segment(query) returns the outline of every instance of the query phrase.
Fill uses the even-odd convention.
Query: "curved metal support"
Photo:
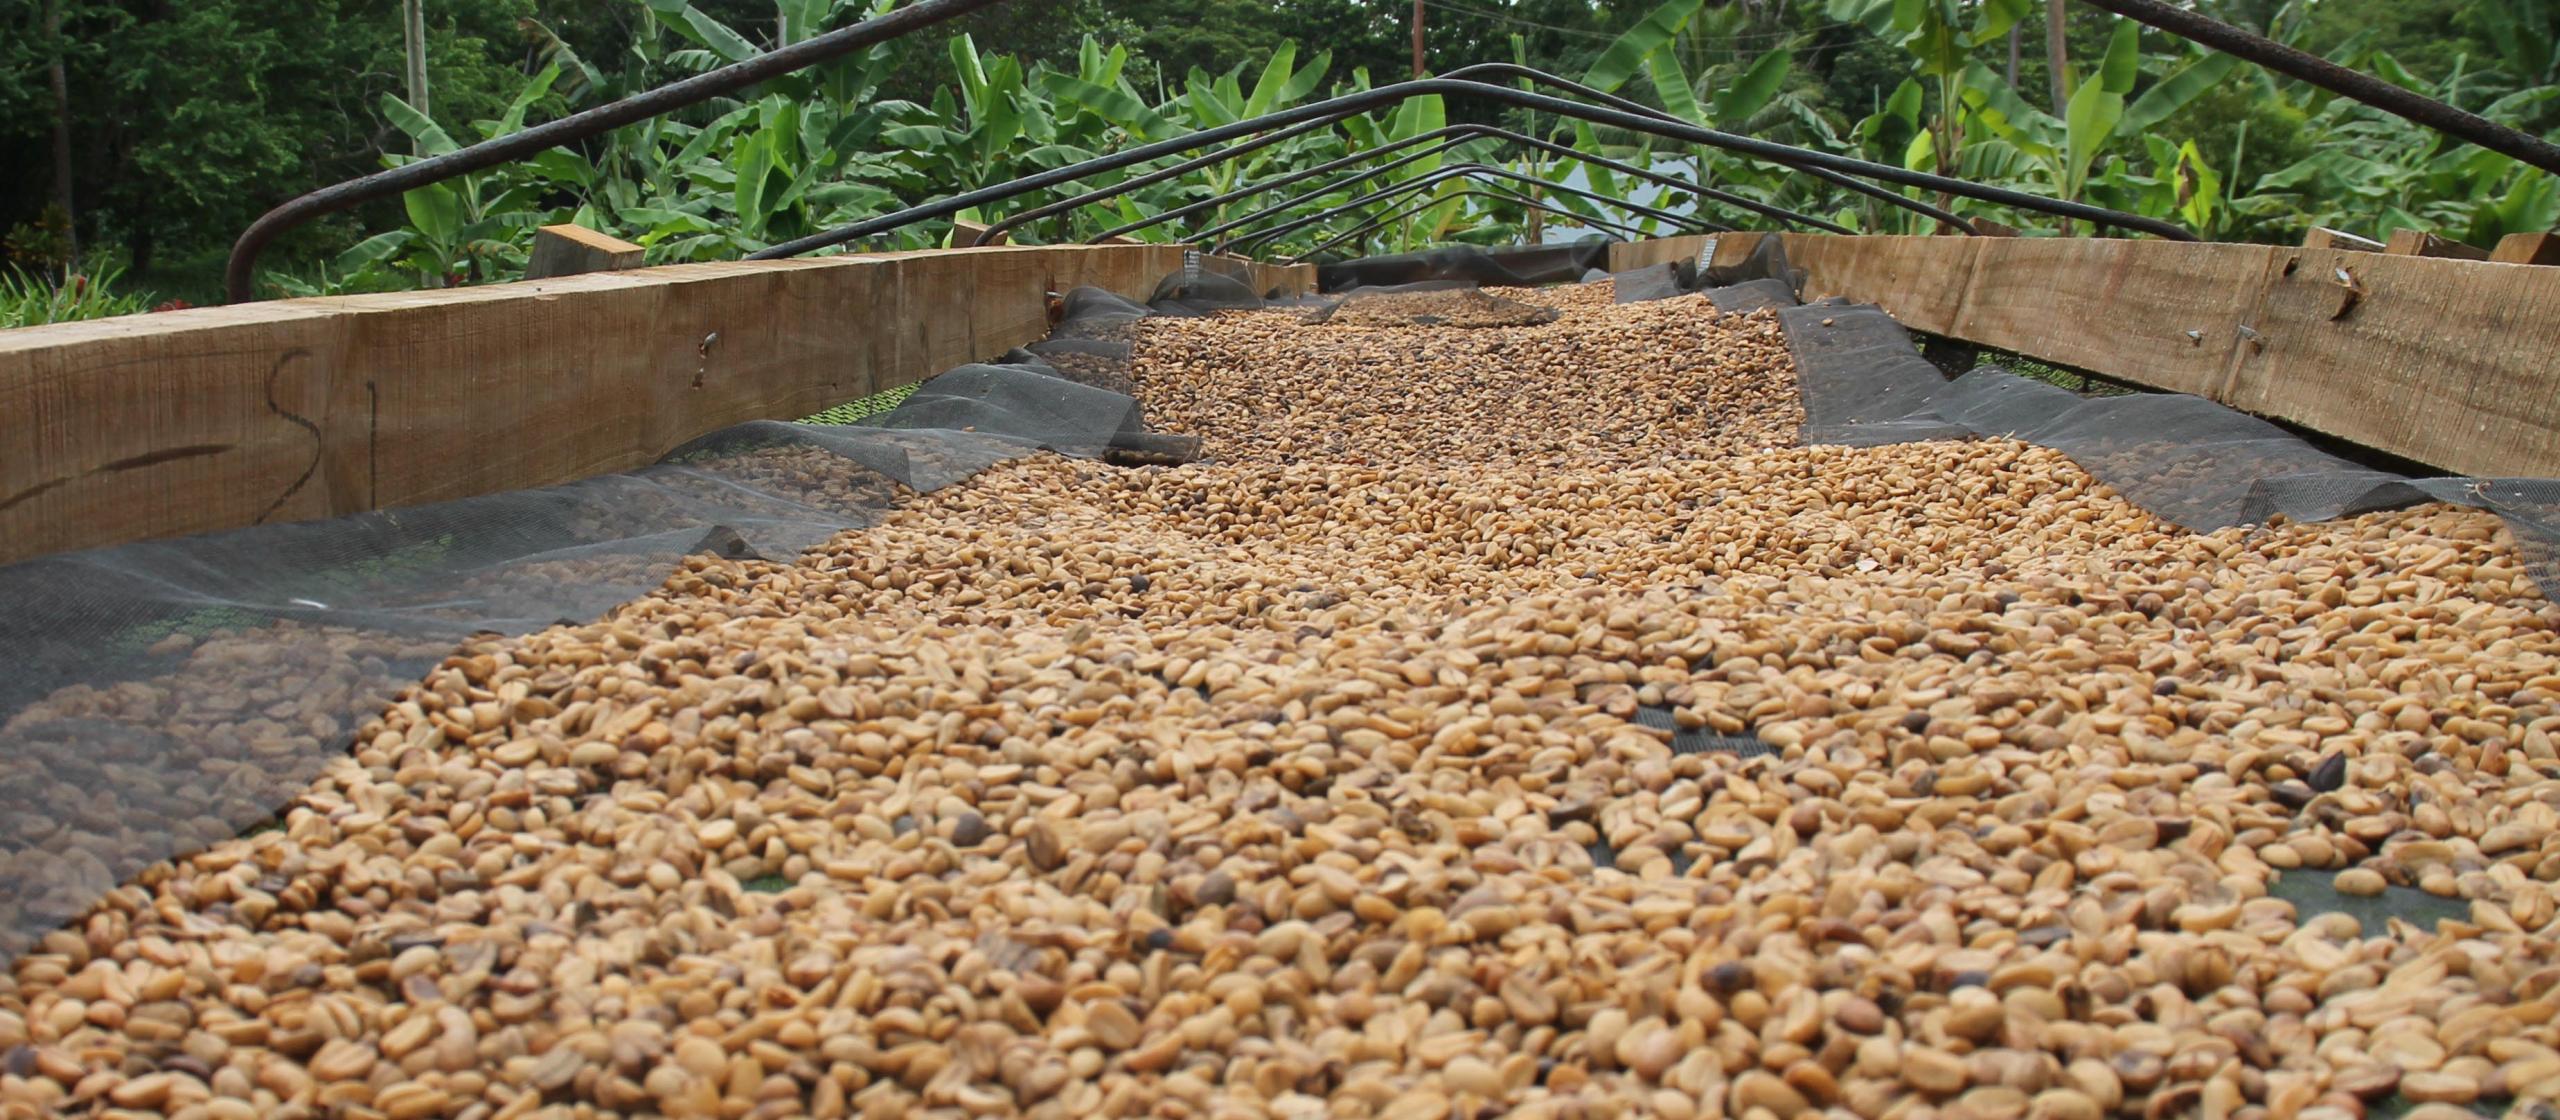
[[[1290,264],[1300,263],[1319,252],[1357,236],[1365,235],[1393,222],[1424,212],[1453,198],[1479,197],[1526,206],[1575,218],[1615,232],[1628,239],[1641,238],[1643,232],[1609,222],[1598,221],[1549,205],[1515,195],[1491,190],[1470,188],[1447,196],[1426,199],[1396,212],[1378,217],[1326,240],[1283,262]]]
[[[1568,193],[1680,228],[1701,232],[1731,232],[1731,227],[1603,196],[1590,191],[1545,181],[1490,165],[1471,163],[1449,166],[1354,199],[1350,202],[1216,245],[1212,252],[1224,253],[1261,245],[1297,230],[1414,190],[1423,189],[1454,178],[1465,177],[1481,181],[1497,178]]]
[[[1467,139],[1496,138],[1531,147],[1679,191],[1689,192],[1704,200],[1716,201],[1787,223],[1805,225],[1837,233],[1852,235],[1855,231],[1823,219],[1763,203],[1711,187],[1705,187],[1630,164],[1580,152],[1574,148],[1515,131],[1484,124],[1464,123],[1445,127],[1253,185],[1167,211],[1096,235],[1088,244],[1127,234],[1223,205],[1234,200],[1297,183],[1314,176],[1445,135]],[[1231,221],[1195,234],[1192,240],[1207,240],[1271,211],[1267,209],[1247,218]],[[1443,151],[1455,143],[1433,149]]]
[[[1072,210],[1229,160],[1292,138],[1329,127],[1341,119],[1355,115],[1356,111],[1337,114],[1283,129],[1108,186],[1008,217],[988,227],[972,243],[971,247],[989,244],[991,238],[1034,221]],[[1172,149],[1179,151],[1218,141],[1211,139]],[[1197,139],[1199,133],[1176,139]]]
[[[1338,179],[1317,190],[1305,193],[1199,232],[1192,237],[1193,243],[1206,242],[1228,232],[1336,191],[1349,184],[1362,181],[1393,168],[1395,163],[1368,172]],[[1657,216],[1666,213],[1585,189],[1518,174],[1490,165],[1472,164],[1494,170],[1508,177],[1538,187]],[[1659,219],[1686,226],[1700,226],[1713,231],[1727,231],[1733,228],[1695,216],[1673,216]],[[1224,252],[1226,246],[1258,242],[1257,237],[1237,237],[1220,244],[1216,251]]]
[[[1468,65],[1445,76],[1450,78],[1511,77],[1559,89],[1619,110],[1650,116],[1658,120],[1685,123],[1665,111],[1546,72],[1514,63],[1491,62]],[[1833,184],[1939,221],[1969,236],[1980,235],[1971,222],[1950,211],[1885,189],[1865,181],[1818,167],[1777,160],[1780,164]]]
[[[1696,232],[1731,232],[1731,228],[1699,219],[1626,202],[1581,189],[1556,184],[1485,164],[1458,164],[1381,189],[1341,205],[1215,246],[1213,251],[1222,253],[1266,244],[1297,230],[1456,178],[1465,178],[1491,186],[1500,178],[1533,186],[1559,190],[1620,208],[1630,214],[1651,219]],[[1560,211],[1580,220],[1586,216]]]
[[[2155,0],[2087,0],[2095,6],[2387,112],[2436,131],[2506,155],[2547,172],[2560,174],[2560,146],[2438,101],[2192,11]]]
[[[1415,163],[1473,141],[1476,137],[1463,134],[1470,126],[1459,125],[1440,128],[1394,143],[1362,151],[1258,185],[1238,189],[1184,209],[1189,210],[1221,204],[1238,197],[1257,193],[1404,149],[1435,139],[1443,141],[1425,150],[1408,155],[1373,169],[1338,178],[1314,194],[1318,195],[1339,189],[1341,185]],[[1138,226],[1121,228],[1143,228],[1162,219],[1163,214]],[[1205,240],[1208,234],[1194,235],[1191,241]],[[1116,235],[1116,231],[1093,239]]]
[[[1321,127],[1355,114],[1347,111],[1320,123],[1299,126],[1217,153],[1212,153],[1144,176],[1035,209],[997,223],[981,233],[974,245],[988,244],[997,235],[1033,221],[1066,212],[1238,156]],[[1615,108],[1677,123],[1678,117],[1543,71],[1510,63],[1481,63],[1459,68],[1443,78],[1464,80],[1480,76],[1515,77],[1585,97]],[[1969,235],[1977,234],[1971,224],[1952,212],[1821,169],[1796,168],[1817,177],[1884,200],[1955,227]],[[1855,231],[1698,184],[1682,184],[1689,189],[1781,221],[1799,221],[1842,233]],[[1504,133],[1522,142],[1573,152],[1517,133]],[[1422,134],[1429,137],[1457,128],[1490,126],[1459,125]],[[1625,172],[1656,177],[1623,164],[1614,164]],[[1327,167],[1348,166],[1344,161],[1335,161]],[[1395,145],[1373,150],[1379,154]]]
[[[263,214],[237,240],[225,268],[227,298],[234,303],[253,299],[255,267],[262,250],[280,234],[319,216],[525,157],[816,65],[1003,0],[921,0],[880,16],[721,68],[443,155],[360,177],[299,196]]]
[[[2196,236],[2170,223],[2086,203],[2048,199],[2026,193],[1788,145],[1487,84],[1436,77],[1393,84],[1153,143],[938,200],[751,253],[749,259],[778,259],[833,246],[921,221],[931,220],[1084,177],[1239,138],[1261,131],[1375,108],[1430,94],[1465,96],[1729,150],[1783,166],[1800,163],[1904,185],[2143,232],[2171,240],[2194,241]]]

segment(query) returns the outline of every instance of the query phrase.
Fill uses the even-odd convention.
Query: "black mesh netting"
[[[2411,479],[2341,459],[2266,421],[2194,395],[2161,393],[2091,397],[1986,364],[1950,381],[1919,352],[1907,330],[1879,308],[1833,301],[1799,304],[1803,273],[1788,266],[1780,240],[1768,236],[1742,263],[1704,270],[1676,261],[1613,275],[1620,302],[1702,293],[1722,312],[1776,308],[1796,361],[1805,419],[1803,442],[1864,446],[1981,435],[2015,438],[2060,450],[2122,496],[2180,526],[2199,531],[2258,523],[2274,516],[2313,521],[2435,501],[2489,510],[2507,521],[2530,573],[2547,594],[2560,600],[2560,480],[2443,478]]]
[[[1452,246],[1402,254],[1361,258],[1318,267],[1319,290],[1330,294],[1360,288],[1406,285],[1430,281],[1464,281],[1483,286],[1522,287],[1578,281],[1592,270],[1605,266],[1610,239],[1594,235],[1571,243],[1495,248]]]
[[[67,554],[0,568],[0,645],[18,655],[0,682],[0,962],[149,865],[256,827],[306,788],[375,714],[479,636],[525,634],[557,623],[591,621],[658,588],[690,554],[787,559],[843,530],[867,526],[910,494],[932,491],[1034,450],[1136,462],[1179,461],[1197,442],[1146,432],[1128,383],[1129,324],[1144,316],[1261,304],[1235,277],[1210,270],[1170,280],[1156,308],[1088,289],[1071,292],[1052,337],[991,363],[965,365],[927,381],[894,408],[857,426],[754,421],[699,438],[644,469],[557,486],[420,507]]]

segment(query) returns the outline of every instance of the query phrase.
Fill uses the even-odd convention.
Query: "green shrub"
[[[150,310],[150,298],[144,294],[117,290],[123,271],[110,265],[85,272],[75,271],[59,281],[40,273],[9,266],[0,270],[0,329],[112,317]]]

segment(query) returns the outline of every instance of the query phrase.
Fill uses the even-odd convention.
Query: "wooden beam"
[[[2560,376],[2548,358],[2560,344],[2560,273],[2467,261],[2307,250],[2280,254],[2264,285],[2256,326],[2262,339],[2241,348],[2224,404],[2301,423],[2325,433],[2461,474],[2488,477],[2560,477]],[[2350,285],[2363,291],[2350,302],[2342,292]]]
[[[965,248],[1009,245],[1010,232],[999,233],[983,245],[977,240],[990,229],[990,225],[955,219],[950,248]]]
[[[2308,231],[2302,244],[2306,248],[2318,248],[2381,252],[2386,248],[2385,243],[2327,227],[2314,226]]]
[[[2560,265],[2560,234],[2539,232],[2510,234],[2501,239],[2489,259],[2499,263],[2540,265]]]
[[[1805,236],[1785,234],[1783,245],[1791,265],[1808,270],[1806,298],[1847,293],[1859,301],[1876,303],[1909,328],[1940,334],[1953,334],[1961,314],[1976,255],[1991,238]],[[2027,243],[2023,239],[2013,242],[2001,238],[2003,245]]]
[[[2109,239],[1787,236],[1790,263],[1808,269],[1807,298],[1837,296],[1879,305],[1909,326],[2166,390],[2191,392],[2458,474],[2492,477],[2560,477],[2560,371],[2547,357],[2560,349],[2560,271],[2502,267],[2483,262],[2342,250]]]
[[[541,226],[536,233],[525,277],[529,280],[547,279],[596,272],[614,271],[641,267],[645,252],[643,247],[573,224]]]
[[[1618,241],[1607,245],[1604,267],[1611,272],[1624,272],[1673,261],[1694,261],[1708,242],[1708,235],[1679,235],[1636,241]]]
[[[2469,260],[2487,260],[2489,253],[2467,244],[2443,238],[2425,231],[2403,228],[2392,233],[2383,251],[2388,255],[2430,257]]]
[[[1669,262],[1698,263],[1701,255],[1712,245],[1714,253],[1712,265],[1731,266],[1745,261],[1769,233],[1753,231],[1740,231],[1715,234],[1679,235],[1635,241],[1612,242],[1608,247],[1604,267],[1611,272],[1623,272]]]
[[[0,331],[0,530],[0,563],[58,551],[402,506],[557,483],[645,465],[694,437],[748,419],[794,419],[1044,337],[1047,293],[1089,284],[1141,300],[1182,263],[1178,246],[997,248],[674,266],[458,289],[272,302]],[[1316,270],[1253,265],[1259,290],[1306,291]]]

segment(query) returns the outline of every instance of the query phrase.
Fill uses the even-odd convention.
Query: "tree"
[[[31,36],[0,35],[9,72],[0,87],[0,162],[29,169],[53,164],[52,97],[42,66],[60,58],[70,117],[66,130],[80,241],[94,249],[109,245],[126,256],[137,280],[177,266],[176,286],[208,295],[217,256],[255,215],[295,194],[375,168],[397,136],[373,109],[378,94],[402,88],[400,0],[310,0],[284,8],[258,0],[20,0]],[[538,15],[535,0],[440,0],[429,13],[429,67],[439,92],[437,117],[457,125],[496,114],[521,79],[523,20]],[[0,229],[33,222],[56,188],[46,176],[0,185]],[[59,50],[49,53],[39,21],[49,14],[60,21]],[[344,237],[349,221],[314,238],[315,246]]]

